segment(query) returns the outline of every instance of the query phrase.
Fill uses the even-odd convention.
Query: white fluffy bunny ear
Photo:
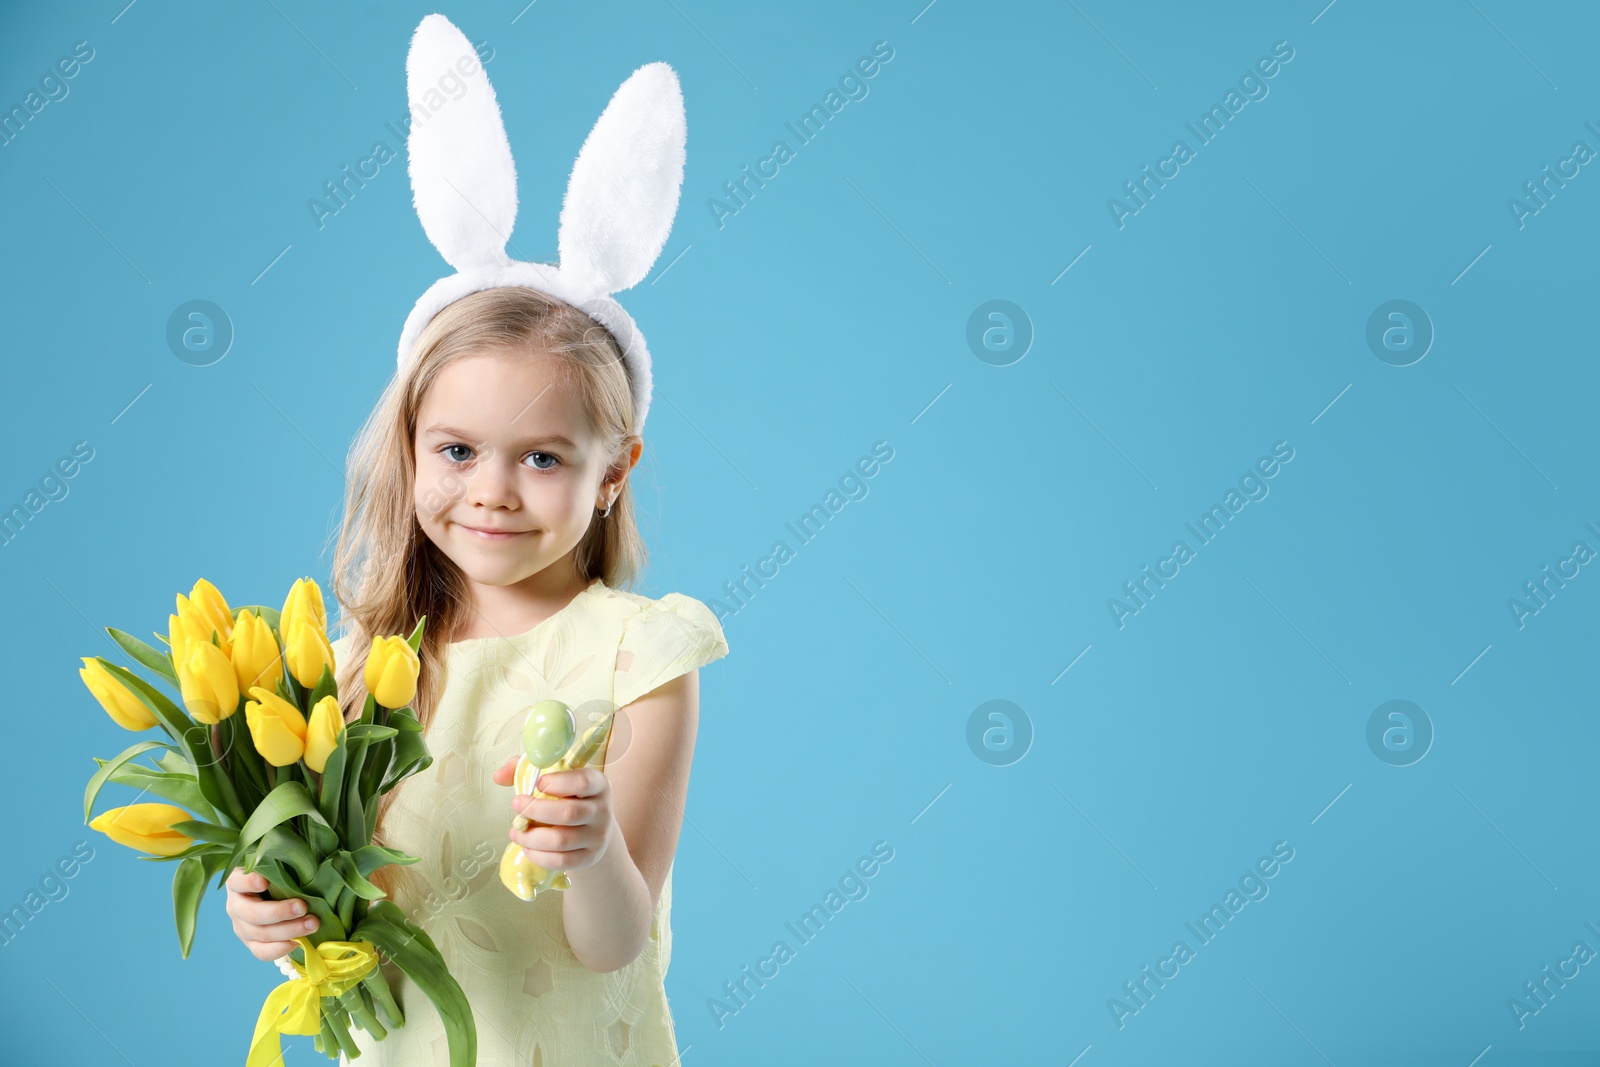
[[[558,245],[561,274],[581,290],[599,296],[626,290],[645,278],[666,242],[678,206],[685,155],[686,125],[683,100],[677,76],[668,63],[656,62],[639,67],[618,89],[584,143],[571,174],[560,219]]]
[[[424,16],[413,35],[406,62],[411,125],[408,137],[409,169],[415,207],[428,238],[457,272],[510,262],[504,250],[515,222],[517,205],[515,169],[496,96],[471,42],[441,13]]]

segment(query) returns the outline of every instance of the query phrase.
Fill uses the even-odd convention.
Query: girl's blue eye
[[[461,444],[449,444],[441,447],[439,451],[449,462],[459,465],[468,462],[472,457],[473,450],[468,446]],[[536,451],[528,454],[536,459],[532,465],[537,471],[548,471],[561,463],[560,459],[552,454],[540,451]],[[541,457],[547,462],[541,464],[536,457]],[[458,455],[457,450],[466,453],[466,455]]]

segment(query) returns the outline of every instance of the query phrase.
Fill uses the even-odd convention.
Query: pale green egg
[[[575,720],[571,711],[564,703],[553,699],[539,702],[530,709],[522,731],[523,746],[528,759],[539,768],[544,768],[560,759],[570,749],[576,734]]]

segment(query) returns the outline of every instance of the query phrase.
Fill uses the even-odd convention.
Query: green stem
[[[337,1043],[349,1060],[359,1058],[360,1052],[349,1032],[347,1015],[338,999],[325,997],[321,1000],[322,1022],[332,1033]]]
[[[377,1019],[362,996],[361,987],[358,983],[339,996],[339,1001],[359,1025],[376,1039],[381,1041],[386,1035],[387,1031]]]
[[[320,1020],[321,1030],[319,1034],[314,1037],[314,1045],[317,1051],[323,1052],[330,1059],[337,1059],[339,1055],[339,1045],[325,1015]]]
[[[376,967],[364,978],[362,983],[384,1015],[391,1029],[397,1029],[404,1026],[405,1018],[393,995],[386,978],[382,973],[381,966]]]

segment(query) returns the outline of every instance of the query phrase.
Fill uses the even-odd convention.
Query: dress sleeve
[[[679,593],[669,593],[624,620],[614,674],[614,701],[618,707],[623,707],[677,677],[726,655],[728,649],[719,620],[701,601]]]

